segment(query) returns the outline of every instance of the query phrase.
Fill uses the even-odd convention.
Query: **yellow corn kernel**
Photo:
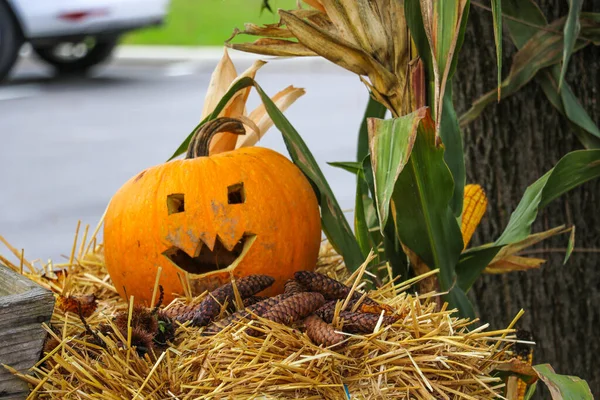
[[[518,342],[515,344],[515,348],[516,358],[521,361],[525,362],[529,365],[532,365],[533,359],[533,348],[528,344]],[[528,386],[527,383],[519,378],[517,378],[517,395],[516,400],[524,400]],[[516,333],[517,339],[531,342],[533,339],[531,332],[525,330],[519,329]]]
[[[526,382],[521,379],[518,379],[517,386],[518,400],[524,400],[528,386]],[[518,359],[525,361],[530,365],[532,364],[533,358],[533,352],[530,348],[530,350],[526,356],[522,356],[520,355],[519,354]]]
[[[488,200],[482,187],[477,184],[470,184],[465,186],[464,191],[464,197],[461,230],[465,249],[466,248],[475,230],[479,224],[486,210]]]

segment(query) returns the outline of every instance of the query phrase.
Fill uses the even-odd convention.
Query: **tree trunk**
[[[567,235],[551,239],[536,248],[547,250],[534,256],[549,260],[539,270],[498,276],[486,275],[478,280],[471,295],[476,299],[479,316],[494,329],[506,327],[521,308],[526,312],[517,326],[532,332],[537,343],[534,352],[534,364],[550,363],[559,374],[575,375],[587,380],[594,394],[600,395],[600,342],[598,335],[600,324],[600,178],[570,192],[552,203],[538,215],[532,231],[537,232],[563,224],[576,225],[576,248],[567,264],[563,266],[564,250],[568,241]],[[566,121],[552,106],[536,83],[532,82],[517,94],[487,108],[481,117],[469,125],[464,131],[468,183],[480,183],[486,190],[489,200],[488,211],[476,233],[474,245],[492,241],[500,235],[526,188],[550,169],[568,152],[583,149]],[[472,5],[466,37],[454,83],[458,115],[465,111],[475,99],[496,86],[496,58],[490,12]],[[567,80],[594,121],[600,124],[600,108],[597,104],[600,99],[600,48],[591,46],[571,57]],[[549,21],[568,14],[568,2],[561,0],[538,0]],[[505,29],[504,50],[504,77],[508,73],[515,50]],[[599,2],[583,2],[585,11],[600,12]]]

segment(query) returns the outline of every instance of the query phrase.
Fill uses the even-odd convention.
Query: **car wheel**
[[[20,46],[22,42],[17,26],[6,4],[1,0],[0,1],[0,82],[7,76],[18,57]]]
[[[109,59],[118,42],[118,37],[112,39],[97,41],[94,40],[77,43],[60,43],[48,46],[34,46],[34,50],[41,59],[51,65],[61,74],[72,74],[85,73],[91,68]]]

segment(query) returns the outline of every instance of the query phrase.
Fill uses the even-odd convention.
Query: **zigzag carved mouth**
[[[239,263],[257,237],[253,234],[244,234],[234,247],[230,251],[225,247],[218,236],[217,237],[214,246],[212,250],[202,242],[200,242],[196,255],[192,257],[177,246],[173,246],[161,253],[166,257],[175,265],[185,271],[191,274],[204,274],[225,269],[235,264]]]

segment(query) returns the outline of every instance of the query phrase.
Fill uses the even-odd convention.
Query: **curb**
[[[121,45],[116,50],[114,56],[116,59],[137,61],[200,61],[219,61],[223,55],[224,47],[212,46],[200,46],[196,47],[176,46],[161,46]],[[258,56],[253,54],[227,49],[232,60],[255,60]]]
[[[112,62],[124,65],[145,65],[166,66],[172,70],[168,73],[174,76],[181,75],[187,75],[192,70],[202,70],[206,72],[211,72],[222,58],[224,51],[224,46],[196,46],[192,47],[182,46],[132,45],[119,45],[115,50],[112,56]],[[253,54],[231,49],[227,49],[229,56],[239,70],[247,69],[255,60],[264,60],[270,63],[269,70],[273,72],[292,73],[297,71],[340,74],[346,72],[333,63],[320,57],[282,57]],[[24,44],[20,51],[21,59],[34,59],[30,44]]]
[[[198,63],[217,64],[221,59],[224,52],[224,47],[216,46],[197,46],[193,47],[179,46],[168,46],[120,45],[115,51],[113,59],[126,62],[170,63],[174,62],[189,63]],[[283,66],[298,65],[305,65],[330,67],[335,67],[331,62],[319,57],[285,57],[267,56],[249,53],[231,49],[227,49],[230,57],[234,63],[250,63],[259,59],[270,62],[275,61]]]

